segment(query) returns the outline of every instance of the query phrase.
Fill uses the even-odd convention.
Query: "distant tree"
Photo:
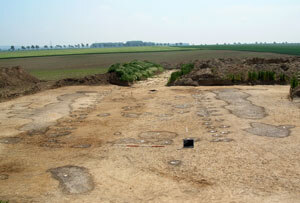
[[[81,42],[81,47],[84,48],[86,46],[82,43]]]
[[[48,46],[46,45],[45,44],[44,49],[48,49]]]
[[[88,42],[86,45],[87,49],[89,46]]]
[[[16,48],[12,45],[10,48],[10,50],[14,51],[15,49]]]
[[[24,50],[27,48],[24,46],[22,46],[21,49]]]
[[[37,45],[34,47],[37,49],[39,49],[39,46]]]
[[[63,45],[63,48],[67,48],[67,46],[65,45]]]
[[[33,45],[32,44],[31,49],[35,49],[35,46]]]
[[[53,49],[53,46],[51,44],[50,49]]]
[[[26,46],[26,47],[29,51],[30,47],[30,46]]]

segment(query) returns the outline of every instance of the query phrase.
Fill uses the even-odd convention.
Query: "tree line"
[[[51,46],[45,45],[41,47],[38,45],[25,46],[21,46],[21,48],[19,49],[15,49],[17,48],[13,45],[11,46],[9,50],[11,51],[20,50],[31,50],[48,49],[64,49],[81,48],[88,48],[90,47],[88,43],[87,44],[81,43],[82,44],[70,45],[54,45],[56,46],[49,45]]]
[[[158,43],[152,42],[134,41],[128,41],[126,42],[114,42],[98,43],[94,43],[90,46],[93,48],[101,48],[118,47],[130,47],[147,46],[189,46],[189,44],[187,43],[172,43],[174,44],[168,43]]]

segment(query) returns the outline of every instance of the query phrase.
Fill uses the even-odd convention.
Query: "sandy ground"
[[[65,87],[19,98],[8,102],[0,103],[0,199],[12,202],[230,202],[300,202],[300,114],[299,103],[293,103],[287,98],[289,86],[243,86],[221,87],[165,87],[169,71],[157,77],[138,83],[132,87],[105,86],[91,87],[80,86],[74,87]],[[195,138],[195,147],[191,149],[182,149],[183,138]]]

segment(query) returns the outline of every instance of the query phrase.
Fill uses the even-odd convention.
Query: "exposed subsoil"
[[[167,202],[297,202],[300,198],[300,114],[299,103],[290,101],[288,97],[289,86],[274,86],[188,87],[165,87],[170,72],[166,72],[146,81],[139,82],[130,87],[121,87],[112,85],[64,87],[45,91],[0,103],[0,199],[12,202]],[[184,138],[194,138],[195,148],[182,149]]]

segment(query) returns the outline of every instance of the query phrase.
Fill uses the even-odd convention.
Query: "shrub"
[[[276,75],[274,71],[259,71],[258,73],[254,71],[252,72],[248,72],[248,81],[275,81]]]
[[[283,73],[282,72],[279,76],[279,81],[282,82],[286,82],[287,80],[287,76]]]
[[[181,67],[180,71],[173,72],[170,77],[168,82],[167,85],[169,85],[175,81],[180,77],[183,75],[185,75],[189,73],[193,70],[194,66],[194,64],[190,63],[188,64],[183,64]]]
[[[248,81],[257,81],[258,79],[258,74],[254,71],[252,72],[248,72]]]
[[[275,72],[273,71],[266,71],[266,77],[265,75],[266,79],[263,81],[275,81]]]
[[[297,78],[298,77],[293,76],[291,80],[291,89],[293,89],[297,87],[298,85],[299,87],[299,82]]]
[[[114,64],[109,68],[108,72],[111,73],[115,72],[120,79],[122,81],[129,82],[133,82],[139,80],[148,79],[146,78],[150,77],[159,72],[163,72],[163,68],[159,65],[146,61],[139,61],[135,60],[129,63],[119,64],[120,63]]]

